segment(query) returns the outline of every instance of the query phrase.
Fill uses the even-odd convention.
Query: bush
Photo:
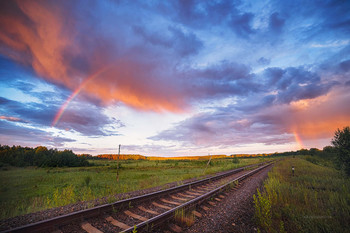
[[[232,160],[232,163],[237,164],[241,163],[240,162],[240,160],[236,157],[235,156]]]
[[[91,180],[92,180],[91,176],[87,176],[84,178],[84,182],[86,186],[89,186]]]
[[[255,208],[255,217],[258,223],[264,230],[269,231],[270,231],[271,226],[272,222],[271,205],[271,203],[269,199],[266,195],[262,195],[258,188],[257,192],[257,196],[254,194],[253,196]]]

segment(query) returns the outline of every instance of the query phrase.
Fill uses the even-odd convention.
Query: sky
[[[40,145],[60,149],[70,149],[77,153],[88,153],[94,155],[105,153],[117,153],[120,143],[121,152],[154,156],[182,156],[215,154],[268,153],[296,150],[303,148],[322,148],[329,145],[335,131],[350,124],[350,1],[301,1],[295,0],[273,1],[231,1],[227,0],[207,1],[184,0],[180,1],[112,1],[108,0],[94,1],[84,0],[58,1],[14,0],[0,2],[0,144],[36,147]]]

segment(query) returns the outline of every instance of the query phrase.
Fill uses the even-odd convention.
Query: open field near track
[[[299,158],[289,158],[277,163],[273,169],[269,174],[269,178],[265,182],[263,191],[254,197],[256,218],[261,230],[268,232],[348,232],[350,228],[350,179],[340,172],[332,167],[324,166],[324,160],[315,156],[303,156]],[[295,166],[295,173],[293,177],[291,167]]]
[[[1,219],[33,212],[54,207],[61,206],[81,201],[91,200],[119,193],[123,193],[162,185],[177,181],[180,185],[182,180],[214,173],[264,161],[268,161],[271,158],[248,158],[244,159],[239,159],[239,163],[235,163],[235,159],[222,159],[212,160],[207,169],[206,168],[208,161],[181,161],[173,160],[151,161],[128,161],[120,161],[121,168],[119,172],[119,182],[116,181],[116,175],[117,161],[103,160],[93,160],[94,166],[87,167],[65,168],[24,168],[2,167],[0,171],[1,178],[0,183],[0,199]],[[109,201],[116,201],[112,196]]]

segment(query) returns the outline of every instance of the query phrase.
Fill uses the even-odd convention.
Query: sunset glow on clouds
[[[43,145],[71,149],[78,153],[115,153],[119,143],[125,153],[138,153],[148,155],[194,155],[272,152],[314,147],[321,148],[329,144],[335,130],[350,124],[350,3],[346,1],[267,1],[163,1],[31,1],[23,0],[19,1],[0,1],[0,144],[31,146]]]

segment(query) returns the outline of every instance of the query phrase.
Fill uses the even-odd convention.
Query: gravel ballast
[[[216,206],[210,206],[210,210],[206,212],[202,210],[200,212],[204,215],[200,218],[197,218],[196,222],[190,227],[186,229],[183,228],[184,232],[188,233],[201,232],[215,232],[219,233],[240,232],[257,232],[257,228],[253,219],[254,213],[253,196],[256,192],[257,188],[260,188],[267,177],[268,172],[272,167],[271,165],[270,167],[261,171],[244,181],[238,189],[225,192],[225,197],[220,202],[216,202]]]

